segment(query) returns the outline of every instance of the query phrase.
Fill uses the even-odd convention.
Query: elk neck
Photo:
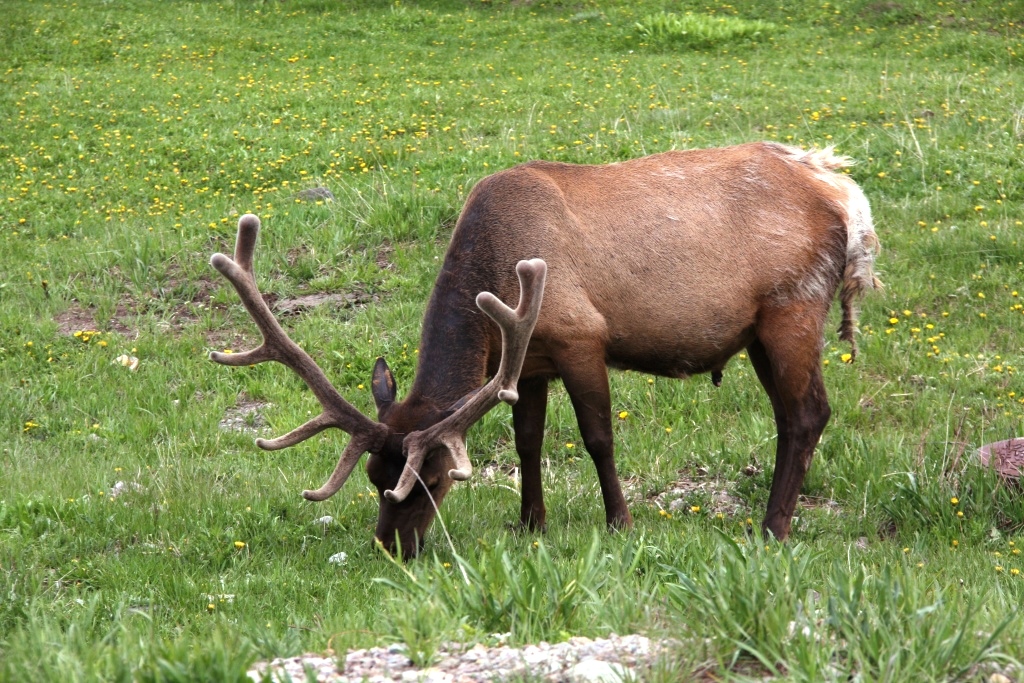
[[[500,353],[500,339],[497,328],[476,305],[475,299],[477,294],[487,288],[484,278],[475,275],[465,276],[468,269],[456,267],[448,257],[436,282],[425,313],[419,349],[417,373],[405,403],[424,403],[442,411],[482,386],[486,377],[494,338],[498,343],[494,353]]]

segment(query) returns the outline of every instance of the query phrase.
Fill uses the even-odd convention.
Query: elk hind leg
[[[822,327],[827,310],[815,310],[809,305],[791,308],[788,315],[780,316],[777,324],[768,323],[761,326],[757,339],[748,349],[756,372],[773,406],[778,432],[775,469],[762,528],[780,540],[787,539],[801,488],[814,456],[814,450],[831,415],[821,372]]]

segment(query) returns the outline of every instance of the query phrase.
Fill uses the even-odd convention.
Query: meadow
[[[679,641],[646,680],[987,680],[995,672],[1024,681],[1024,498],[1019,484],[978,465],[977,447],[1024,433],[1024,4],[1018,0],[709,2],[552,0],[0,1],[0,534],[0,681],[240,681],[256,659],[401,642],[424,664],[443,641],[527,643],[634,631]],[[773,470],[775,429],[770,406],[744,354],[732,359],[717,390],[703,375],[684,382],[626,372],[612,375],[617,463],[636,523],[632,532],[606,534],[598,483],[562,387],[552,385],[544,455],[549,530],[543,535],[514,531],[520,499],[509,409],[500,405],[469,433],[475,476],[449,493],[419,560],[398,564],[371,544],[378,495],[361,470],[330,501],[309,504],[299,493],[323,483],[347,437],[334,431],[278,453],[260,451],[252,438],[282,435],[319,408],[304,384],[279,364],[227,369],[206,360],[208,351],[250,348],[259,336],[233,291],[207,264],[212,252],[231,252],[238,216],[249,211],[263,218],[255,272],[289,330],[354,405],[375,416],[368,386],[375,358],[386,356],[402,391],[413,379],[423,310],[459,209],[476,180],[530,158],[601,164],[670,149],[728,145],[753,139],[835,149],[858,162],[849,170],[871,200],[882,250],[875,268],[887,288],[863,301],[856,363],[829,325],[824,372],[833,412],[804,489],[789,542],[780,545],[757,534]],[[334,201],[302,193],[327,187]]]

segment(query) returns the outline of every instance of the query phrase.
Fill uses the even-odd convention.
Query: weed
[[[732,17],[717,17],[692,13],[680,14],[662,11],[648,16],[636,24],[636,28],[643,38],[654,44],[676,44],[694,48],[703,48],[722,45],[742,40],[757,41],[766,39],[778,30],[777,26],[769,22],[755,20],[751,21]]]

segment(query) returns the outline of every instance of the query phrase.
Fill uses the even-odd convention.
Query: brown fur
[[[828,151],[808,152],[780,145],[756,143],[721,149],[675,151],[601,167],[535,161],[486,177],[473,188],[460,217],[426,313],[417,376],[405,403],[392,403],[378,418],[398,429],[410,429],[428,412],[441,410],[496,371],[498,332],[470,304],[477,291],[488,290],[509,302],[517,293],[512,266],[520,259],[541,258],[548,264],[548,287],[520,379],[521,400],[513,409],[517,449],[522,460],[523,491],[522,524],[536,529],[545,523],[539,468],[547,382],[559,377],[564,381],[579,420],[583,439],[598,468],[609,525],[628,526],[632,522],[618,483],[612,455],[610,402],[606,365],[678,378],[721,370],[731,356],[747,348],[772,401],[780,431],[776,471],[765,527],[781,539],[787,535],[796,497],[829,411],[820,374],[824,322],[837,288],[842,286],[843,338],[852,343],[857,316],[852,302],[874,281],[871,268],[876,241],[868,212],[852,247],[848,238],[849,206],[864,198],[852,180],[832,172],[849,164]],[[387,544],[397,531],[407,549],[414,541],[405,528],[402,509],[382,509],[378,537]],[[422,469],[432,477],[446,465],[427,462]]]
[[[830,412],[820,370],[824,325],[838,288],[843,312],[839,336],[853,345],[856,326],[855,299],[878,284],[871,270],[878,243],[866,198],[851,178],[836,172],[850,163],[826,150],[809,152],[775,143],[755,143],[720,149],[676,151],[595,167],[535,161],[484,178],[473,188],[460,216],[426,310],[416,379],[403,402],[385,361],[375,364],[372,386],[379,422],[366,420],[341,398],[308,356],[285,336],[256,290],[250,267],[258,219],[244,216],[239,225],[238,265],[219,254],[211,262],[233,282],[267,340],[262,348],[236,356],[214,354],[214,360],[234,365],[278,359],[300,374],[324,405],[324,414],[262,447],[286,447],[334,425],[354,435],[327,484],[303,495],[320,501],[338,490],[363,452],[370,452],[367,474],[381,493],[376,538],[388,548],[415,554],[455,476],[463,479],[472,470],[462,445],[427,438],[458,422],[462,431],[495,401],[494,382],[481,389],[486,377],[496,375],[503,352],[521,359],[527,341],[512,417],[522,476],[521,525],[536,529],[546,525],[540,469],[548,383],[560,377],[570,397],[585,445],[597,468],[608,524],[618,528],[633,524],[615,469],[607,366],[678,378],[709,371],[716,384],[729,358],[745,348],[770,401],[778,429],[775,469],[763,527],[780,539],[787,537],[798,494]],[[547,285],[543,285],[544,263],[535,263],[540,279],[532,300],[542,301],[531,338],[527,325],[518,335],[518,352],[503,351],[499,327],[476,307],[476,296],[484,290],[511,304],[520,294],[516,263],[532,259],[546,261]],[[504,369],[502,383],[514,382],[515,372]]]

